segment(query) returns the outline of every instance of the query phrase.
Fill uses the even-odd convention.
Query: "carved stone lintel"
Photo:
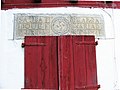
[[[14,38],[16,39],[20,39],[25,37],[23,36],[51,36],[68,35],[95,35],[97,37],[105,37],[104,22],[103,16],[102,15],[92,14],[15,14],[14,23]]]

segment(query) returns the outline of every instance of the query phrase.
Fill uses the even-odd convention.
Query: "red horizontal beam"
[[[104,1],[80,1],[77,3],[73,3],[73,4],[66,1],[58,3],[22,3],[18,4],[20,3],[12,4],[13,3],[9,4],[2,4],[2,10],[10,9],[15,8],[37,8],[52,7],[68,7],[66,6],[74,7],[89,8],[93,8],[91,7],[96,8],[116,8],[120,9],[120,2],[116,1],[115,1],[111,3],[104,3]]]
[[[84,86],[77,88],[76,89],[76,90],[85,89],[99,89],[100,87],[100,85],[95,85],[93,86]]]
[[[77,45],[98,45],[98,41],[95,42],[91,41],[93,42],[88,42],[84,41],[82,42],[76,42]]]

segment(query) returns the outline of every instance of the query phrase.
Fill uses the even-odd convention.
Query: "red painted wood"
[[[75,74],[74,72],[75,76],[75,90],[98,90],[99,86],[97,82],[97,73],[96,58],[96,52],[95,48],[96,44],[95,41],[95,37],[91,36],[75,36],[77,37],[73,37],[74,54],[74,66]]]
[[[96,63],[96,54],[95,45],[96,47],[95,43],[92,44],[90,43],[94,41],[95,42],[94,40],[96,39],[93,37],[86,37],[85,40],[85,42],[89,42],[90,44],[86,45],[85,46],[85,50],[86,56],[85,54],[86,60],[86,64],[87,78],[87,86],[96,86],[97,84],[97,73],[96,70],[97,72]],[[89,89],[92,90],[96,90],[94,89]]]
[[[118,1],[114,1],[111,3],[106,3],[103,1],[78,1],[78,3],[73,4],[68,1],[70,0],[41,0],[41,3],[35,3],[35,0],[2,0],[2,8],[3,10],[7,9],[16,8],[35,8],[50,7],[65,7],[70,6],[75,7],[73,6],[77,7],[92,8],[90,7],[99,8],[115,8],[113,9],[117,8],[120,8],[120,2]]]
[[[42,0],[42,3],[59,3],[64,0]]]
[[[33,46],[25,46],[25,88],[36,88],[37,84],[36,80],[37,78],[37,67],[35,67],[36,65],[37,59],[33,56],[36,56],[37,52],[35,49],[33,49],[36,48],[38,47],[36,46],[35,45],[34,48],[32,47]],[[37,41],[37,39],[36,38],[32,38],[26,37],[25,40],[25,44],[31,44],[31,42],[34,43],[38,42]]]
[[[58,48],[58,52],[59,58],[58,56],[59,61],[59,65],[60,71],[59,69],[60,73],[59,72],[60,76],[60,78],[59,76],[60,80],[60,90],[74,90],[74,77],[73,62],[73,51],[72,47],[73,49],[72,44],[72,36],[60,36],[62,37],[58,37],[58,46],[59,44]]]
[[[74,70],[75,78],[75,89],[81,87],[81,86],[85,86],[86,84],[86,67],[85,52],[85,45],[83,44],[81,45],[77,44],[83,42],[84,38],[85,37],[77,36],[73,38],[73,42],[74,54],[74,68],[75,72]]]
[[[37,37],[30,36],[26,36],[28,37],[25,37],[25,88],[29,88],[38,89],[36,88],[43,89],[53,89],[58,90],[58,77],[57,72],[58,74],[57,69],[58,65],[57,64],[57,48],[56,44],[57,42],[57,38],[55,37],[43,37],[37,36],[39,37],[35,36]]]
[[[4,0],[2,1],[6,4],[20,4],[29,3],[33,3],[33,0]]]
[[[99,87],[97,81],[97,74],[96,59],[96,55],[95,48],[96,44],[95,41],[95,37],[93,36],[62,36],[58,38],[58,50],[59,58],[57,58],[61,61],[59,61],[60,69],[60,88],[61,88],[60,90],[92,90],[98,90]]]
[[[97,75],[96,56],[96,52],[95,47],[96,45],[94,36],[62,36],[56,37],[44,36],[37,36],[31,37],[33,36],[29,36],[25,37],[25,83],[25,88],[33,88],[46,89],[65,90],[98,90],[99,86],[97,82]],[[60,87],[59,89],[57,88]]]

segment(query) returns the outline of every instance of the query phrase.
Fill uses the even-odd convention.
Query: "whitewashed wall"
[[[114,24],[114,29],[115,29],[115,63],[116,63],[116,67],[115,67],[117,72],[117,76],[116,76],[117,78],[116,78],[118,80],[118,83],[117,84],[118,87],[117,88],[119,88],[118,90],[120,90],[120,23],[119,23],[119,20],[120,20],[120,10],[116,10],[114,11],[114,17],[115,17],[114,22],[115,24]],[[117,76],[118,76],[118,77]]]
[[[50,8],[34,9],[13,9],[4,11],[3,9],[1,12],[1,20],[0,39],[0,83],[0,89],[19,89],[24,87],[24,50],[25,49],[21,48],[21,43],[25,40],[13,40],[13,35],[14,27],[13,29],[14,19],[14,14],[19,13],[46,13],[57,13],[66,14],[64,13],[71,14],[73,13],[78,14],[102,14],[104,18],[105,22],[105,27],[106,37],[101,39],[96,39],[98,42],[99,43],[97,47],[96,46],[97,56],[97,66],[98,78],[98,82],[101,86],[102,87],[98,90],[120,90],[120,47],[119,48],[120,42],[120,27],[119,29],[120,23],[119,24],[120,18],[120,9],[105,9],[95,8],[97,9],[91,8],[93,9],[85,8],[70,7],[68,8],[56,8],[48,9]]]

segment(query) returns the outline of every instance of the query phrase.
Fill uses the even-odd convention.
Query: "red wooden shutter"
[[[58,74],[57,69],[58,65],[57,64],[57,37],[52,37],[46,36],[48,37],[36,36],[28,36],[26,37],[25,38],[25,45],[24,43],[25,49],[25,88],[30,88],[35,89],[39,88],[40,89],[51,89],[58,90],[58,77],[57,72]]]
[[[75,90],[98,90],[99,86],[98,84],[97,86],[97,75],[96,60],[96,52],[95,48],[96,44],[95,41],[95,37],[91,36],[74,36],[73,39],[73,50],[74,66],[74,74],[75,82],[74,80],[75,84]]]
[[[95,45],[96,47],[95,37],[93,36],[67,36],[53,37],[45,36],[47,37],[40,36],[42,37],[38,36],[30,37],[32,36],[29,36],[25,37],[25,88],[30,88],[49,89],[53,89],[58,90],[58,86],[60,90],[98,90],[99,86],[98,84],[97,86],[97,77],[96,58],[96,54]]]
[[[58,38],[58,56],[59,63],[60,79],[60,90],[98,90],[99,86],[98,84],[97,86],[97,76],[96,59],[96,54],[95,45],[96,47],[95,37],[93,36],[62,36]]]

